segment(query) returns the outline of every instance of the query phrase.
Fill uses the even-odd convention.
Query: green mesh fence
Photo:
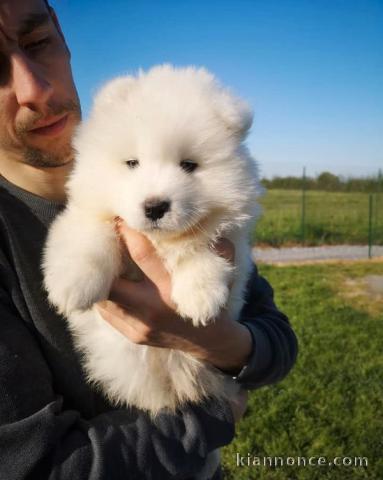
[[[307,246],[344,244],[353,245],[368,245],[370,236],[372,245],[383,245],[383,193],[372,194],[371,209],[370,205],[369,194],[356,192],[348,193],[338,192],[306,191],[303,196],[303,191],[293,190],[269,190],[261,200],[263,215],[257,224],[253,234],[253,241],[259,244],[266,244],[274,246],[297,244],[303,244]]]

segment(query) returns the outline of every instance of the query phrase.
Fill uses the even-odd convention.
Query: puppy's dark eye
[[[186,159],[187,160],[182,160],[180,163],[181,168],[186,172],[188,173],[192,173],[198,166],[198,164],[192,160]]]
[[[136,159],[128,159],[130,160],[126,160],[125,162],[128,167],[132,169],[138,167],[139,163],[140,162]]]

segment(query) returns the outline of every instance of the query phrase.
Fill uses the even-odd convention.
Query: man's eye
[[[28,51],[32,51],[39,50],[50,44],[51,41],[49,37],[47,37],[37,41],[31,42],[28,43],[24,45],[24,50]]]

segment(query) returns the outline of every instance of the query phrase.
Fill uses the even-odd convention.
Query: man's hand
[[[96,304],[101,316],[134,343],[181,350],[190,353],[196,357],[232,374],[236,374],[245,364],[252,348],[251,334],[246,327],[228,317],[224,310],[215,321],[204,327],[195,327],[177,314],[176,307],[171,299],[171,281],[170,276],[150,241],[143,235],[128,228],[126,224],[122,223],[117,227],[131,257],[145,275],[141,282],[134,282],[121,278],[115,281],[111,290],[109,300]],[[232,261],[234,257],[234,247],[228,240],[221,240],[216,246],[217,253]]]

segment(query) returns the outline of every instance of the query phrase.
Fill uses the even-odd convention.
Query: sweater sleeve
[[[142,412],[137,412],[134,421],[128,409],[112,410],[91,419],[83,419],[78,411],[62,409],[63,400],[53,392],[51,373],[34,335],[18,315],[4,289],[0,287],[0,477],[8,480],[35,479],[76,480],[169,479],[186,479],[192,477],[203,465],[209,452],[230,442],[234,434],[234,423],[230,407],[227,403],[209,402],[199,406],[187,406],[174,415],[160,413],[154,422]]]
[[[260,276],[255,266],[248,284],[245,304],[241,312],[240,321],[250,330],[253,340],[253,350],[248,363],[239,373],[235,380],[244,388],[250,390],[266,385],[275,383],[283,379],[292,368],[296,360],[298,349],[297,339],[286,315],[279,311],[274,302],[274,292],[267,280]]]

